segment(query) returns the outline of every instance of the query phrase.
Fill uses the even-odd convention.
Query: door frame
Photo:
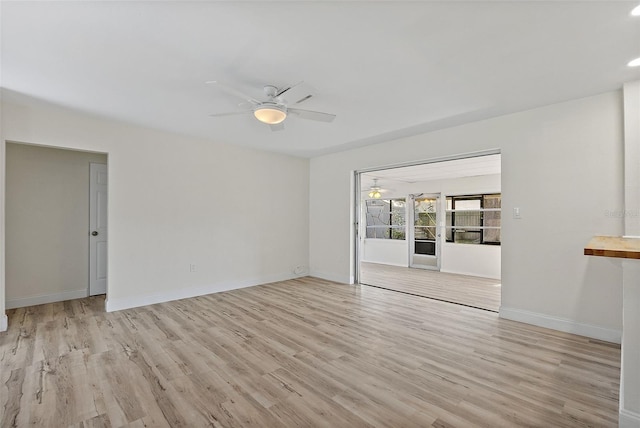
[[[350,246],[351,263],[350,284],[358,284],[361,276],[360,271],[360,262],[362,249],[359,241],[360,239],[362,225],[360,224],[361,214],[361,174],[420,165],[426,165],[434,163],[492,155],[501,154],[501,149],[491,149],[472,152],[464,153],[427,159],[363,168],[352,171],[351,180],[351,193],[352,197],[351,214],[351,239]]]
[[[107,192],[107,198],[106,202],[107,208],[105,231],[99,231],[104,234],[104,240],[108,248],[108,223],[109,219],[108,212],[108,163],[104,164],[102,163],[90,162],[89,167],[89,228],[88,232],[89,246],[89,269],[88,288],[87,292],[88,296],[99,295],[104,293],[93,291],[91,286],[95,284],[98,267],[96,260],[98,254],[94,254],[97,250],[94,245],[94,241],[92,238],[92,234],[100,229],[97,225],[93,224],[94,218],[98,209],[98,200],[94,198],[94,191],[93,187],[94,173],[96,168],[104,166],[107,176],[107,182],[106,186]],[[104,294],[106,295],[108,283],[108,272],[105,279],[105,289]],[[108,271],[108,249],[107,251],[105,263],[105,267]]]

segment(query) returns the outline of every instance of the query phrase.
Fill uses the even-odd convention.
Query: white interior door
[[[89,253],[90,257],[90,269],[89,294],[94,295],[105,294],[107,285],[107,188],[108,178],[107,165],[103,164],[90,163],[90,205],[89,209],[90,213],[89,229],[90,249]]]
[[[439,270],[440,266],[440,229],[439,225],[440,215],[440,194],[420,194],[418,195],[410,195],[409,202],[407,206],[408,212],[409,236],[408,235],[409,247],[409,267]]]

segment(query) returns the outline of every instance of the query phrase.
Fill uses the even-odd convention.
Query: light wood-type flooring
[[[501,300],[501,281],[471,276],[447,273],[424,269],[401,267],[374,263],[360,262],[360,283],[424,297],[455,303],[477,308],[498,312]]]
[[[206,427],[522,427],[615,427],[617,423],[620,346],[500,319],[494,313],[371,287],[343,285],[310,277],[105,314],[101,297],[9,310],[9,331],[0,334],[0,427]]]

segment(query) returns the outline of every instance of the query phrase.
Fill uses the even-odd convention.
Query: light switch
[[[521,219],[521,212],[519,207],[514,207],[513,210],[513,218],[516,219]]]

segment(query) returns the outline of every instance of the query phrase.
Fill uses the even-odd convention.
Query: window
[[[390,199],[388,200],[376,199],[366,200],[366,238],[389,239],[395,239],[404,240],[406,232],[405,227],[405,199]]]
[[[474,244],[500,245],[501,209],[501,194],[485,194],[483,195],[451,196],[447,198],[446,225],[446,238],[447,242]]]

